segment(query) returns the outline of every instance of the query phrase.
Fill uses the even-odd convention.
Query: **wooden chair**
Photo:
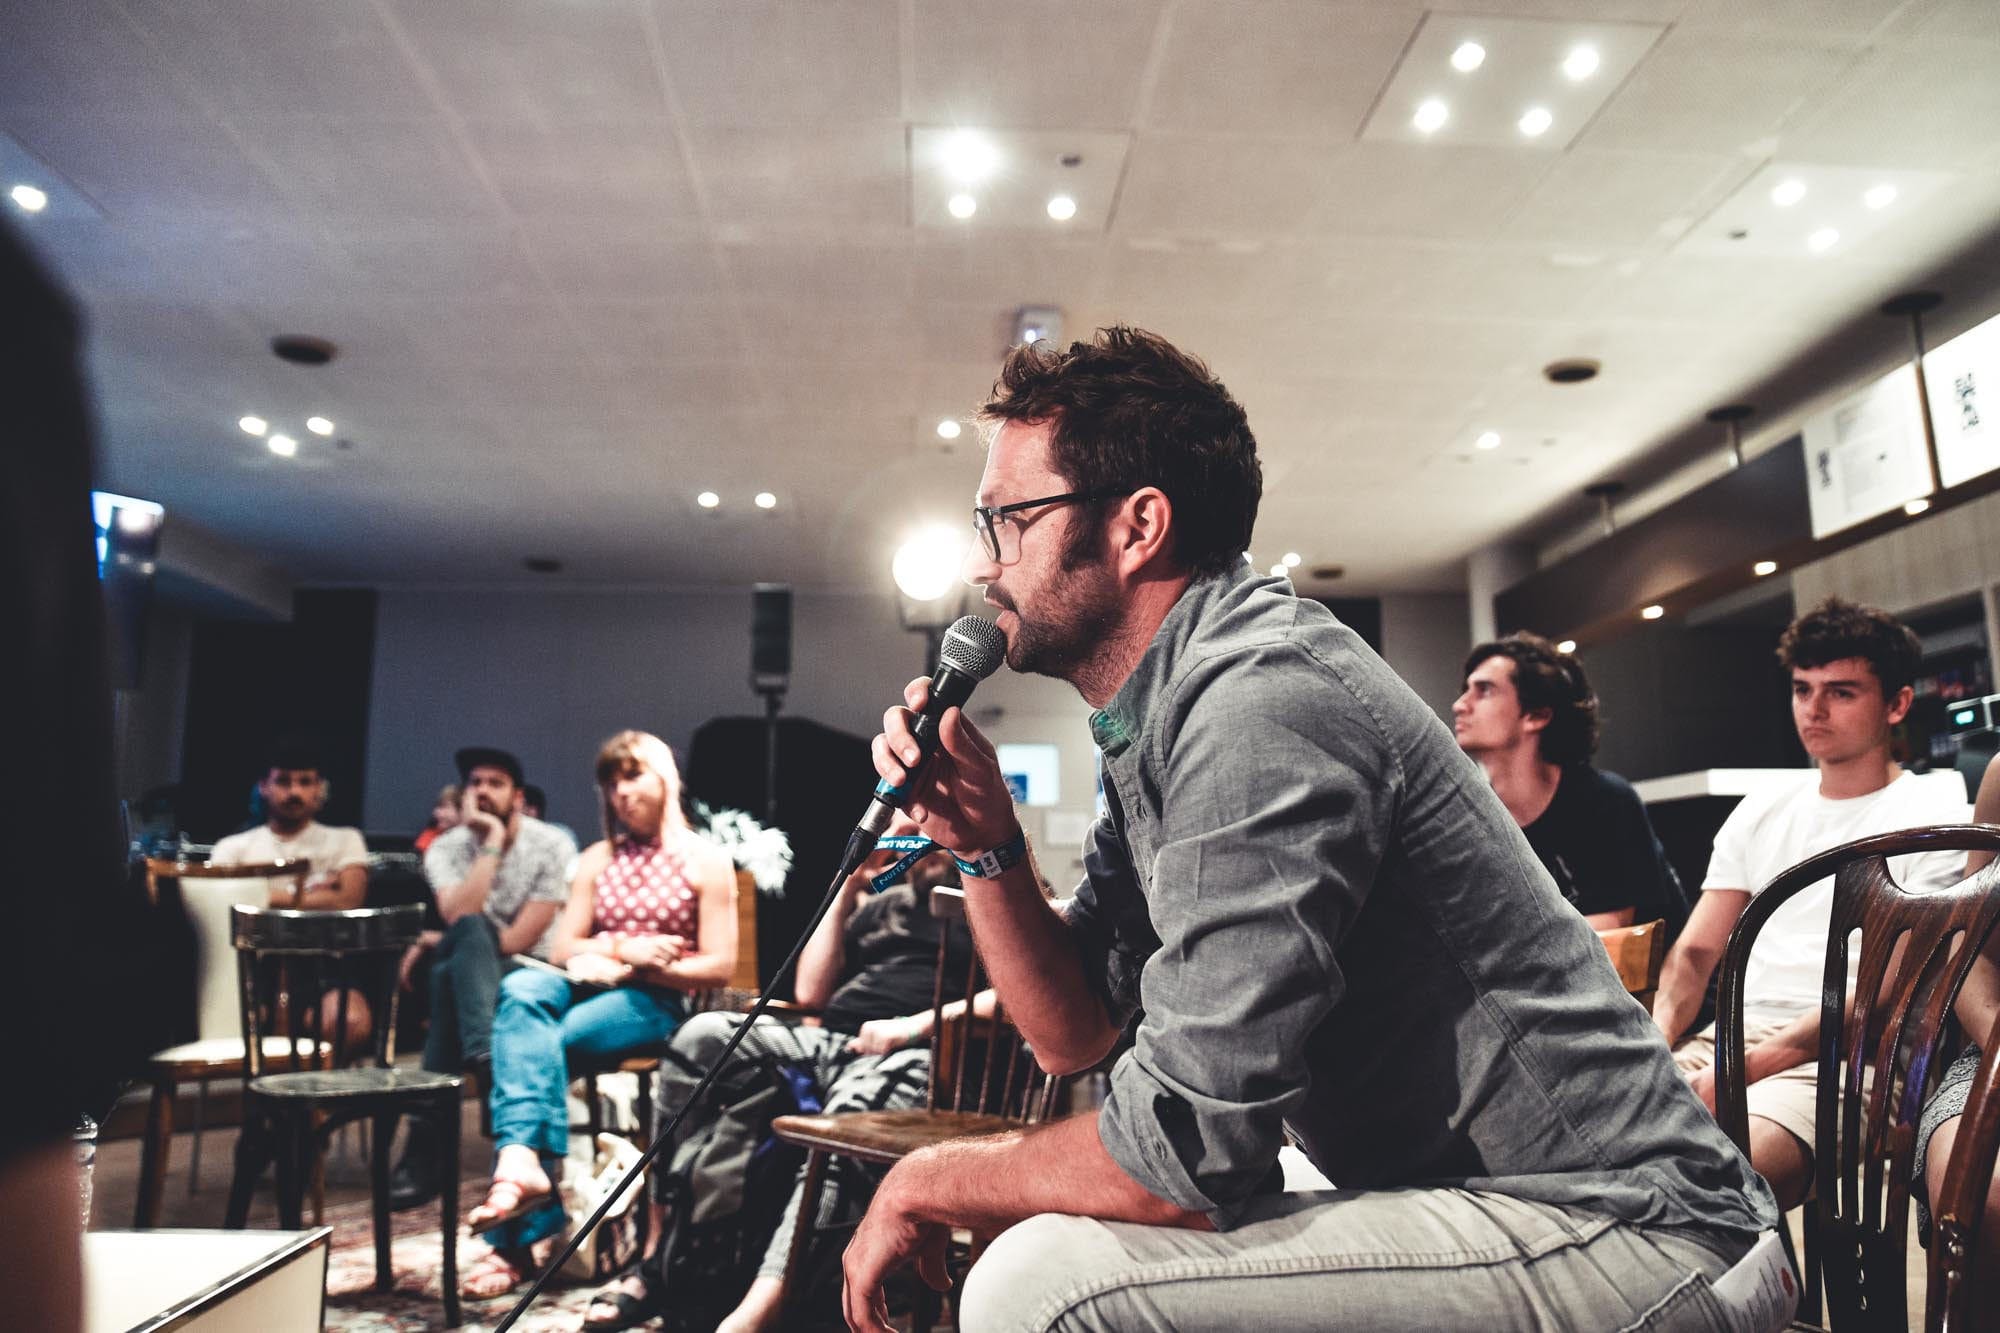
[[[174,1127],[174,1101],[179,1087],[192,1082],[197,1090],[189,1168],[189,1193],[196,1190],[209,1081],[245,1077],[245,1051],[233,950],[230,943],[230,909],[238,903],[261,906],[269,902],[269,880],[291,879],[294,895],[301,893],[311,865],[305,861],[219,866],[148,857],[145,864],[148,899],[158,905],[164,884],[171,884],[195,939],[196,1039],[158,1050],[149,1057],[143,1077],[152,1087],[144,1138],[134,1227],[144,1229],[158,1224]],[[270,1058],[285,1059],[282,1043],[274,1042]]]
[[[1821,1004],[1813,1197],[1805,1206],[1805,1270],[1800,1310],[1814,1328],[1824,1297],[1834,1329],[1907,1329],[1906,1239],[1915,1133],[1922,1103],[1934,1084],[1944,1023],[1973,962],[2000,917],[2000,862],[1950,889],[1908,894],[1890,877],[1888,858],[1929,851],[2000,850],[2000,826],[1952,825],[1871,836],[1816,855],[1782,873],[1745,908],[1726,945],[1719,982],[1716,1091],[1719,1123],[1747,1156],[1749,1141],[1744,1075],[1744,976],[1756,934],[1783,903],[1831,874],[1835,881]],[[1951,1161],[1947,1187],[1949,1234],[1942,1225],[1930,1249],[1926,1328],[1933,1331],[1970,1326],[1967,1265],[1991,1174],[2000,1110],[1990,1095],[1995,1059],[1988,1051]],[[1849,970],[1849,935],[1860,931],[1860,958]]]
[[[804,1262],[815,1224],[829,1159],[840,1156],[887,1168],[923,1146],[998,1132],[1055,1117],[1065,1079],[1041,1074],[997,1002],[991,1020],[978,1020],[968,1002],[955,1018],[945,1019],[946,996],[973,996],[986,986],[976,952],[965,972],[962,989],[946,985],[950,931],[965,924],[963,890],[938,885],[930,891],[931,913],[943,921],[934,984],[932,1054],[924,1108],[845,1113],[783,1116],[771,1122],[777,1139],[808,1149],[804,1187],[784,1279],[787,1328],[802,1316]],[[920,1283],[917,1328],[928,1329],[934,1312],[935,1294]],[[972,1258],[989,1237],[973,1237]]]
[[[325,1140],[346,1123],[372,1122],[370,1153],[377,1291],[391,1291],[389,1184],[391,1143],[398,1118],[407,1115],[427,1121],[437,1134],[441,1172],[442,1285],[447,1327],[460,1323],[457,1273],[459,1122],[462,1080],[454,1075],[394,1067],[398,963],[423,927],[423,909],[413,905],[340,911],[292,911],[238,905],[232,911],[247,1059],[244,1116],[225,1226],[244,1227],[254,1187],[266,1164],[275,1162],[280,1226],[300,1227],[305,1186]],[[347,995],[351,990],[365,997],[375,1018],[366,1059],[352,1067],[333,1068],[341,1051],[321,1034],[321,993],[338,993],[332,1032],[336,1037],[347,1030]],[[290,1068],[276,1073],[263,1056],[267,1026],[291,1050]]]
[[[1597,931],[1625,987],[1650,1014],[1659,982],[1667,947],[1665,921],[1661,919],[1645,923]]]

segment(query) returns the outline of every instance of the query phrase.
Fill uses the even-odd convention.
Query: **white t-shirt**
[[[1864,836],[1944,823],[1963,822],[1971,817],[1962,779],[1954,772],[1925,775],[1904,773],[1877,792],[1838,801],[1820,796],[1817,771],[1806,771],[1796,783],[1782,783],[1743,798],[1718,831],[1703,889],[1761,892],[1778,874],[1810,856]],[[1829,877],[1800,891],[1775,912],[1759,933],[1746,968],[1745,1016],[1754,1021],[1788,1019],[1818,1004],[1824,973],[1834,881]],[[1897,882],[1910,891],[1925,891],[1950,885],[1963,877],[1964,852],[1936,852],[1892,858],[1889,868]]]
[[[327,880],[349,865],[366,864],[368,855],[360,830],[348,827],[325,826],[309,821],[297,834],[287,838],[278,836],[267,824],[220,839],[211,852],[210,863],[216,865],[253,864],[304,859],[312,866],[308,880]],[[267,889],[273,891],[288,888],[288,879],[268,880]]]

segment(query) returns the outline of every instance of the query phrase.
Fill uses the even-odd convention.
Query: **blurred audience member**
[[[551,926],[569,893],[563,874],[577,854],[571,839],[522,813],[523,769],[514,754],[493,747],[467,747],[455,755],[463,787],[460,825],[441,834],[426,851],[424,865],[445,930],[426,934],[403,960],[406,980],[423,950],[435,950],[430,973],[431,1020],[421,1064],[428,1071],[455,1073],[488,1060],[501,976],[515,955],[546,957]],[[440,1163],[427,1130],[415,1121],[392,1184],[392,1205],[399,1209],[413,1208],[436,1196],[439,1169],[456,1169],[456,1163]]]
[[[1472,649],[1464,669],[1464,692],[1453,705],[1454,732],[1461,746],[1482,766],[1494,789],[1562,893],[1597,930],[1663,919],[1674,932],[1688,915],[1686,897],[1635,790],[1623,778],[1590,765],[1598,737],[1598,702],[1577,659],[1537,634],[1515,633]]]
[[[1884,611],[1831,599],[1790,624],[1780,639],[1777,656],[1790,673],[1793,718],[1801,741],[1818,771],[1745,797],[1719,830],[1700,900],[1666,962],[1653,1016],[1670,1044],[1678,1042],[1698,1007],[1732,929],[1751,899],[1783,871],[1811,855],[1867,835],[1963,820],[1967,812],[1960,783],[1929,782],[1899,769],[1891,754],[1891,730],[1909,711],[1920,650],[1915,634]],[[1807,1194],[1814,1148],[1817,1042],[1833,883],[1829,878],[1795,895],[1763,925],[1747,962],[1745,993],[1746,1074],[1752,1163],[1770,1184],[1782,1208],[1797,1205]],[[1898,857],[1891,868],[1899,883],[1917,892],[1954,883],[1964,870],[1963,852]],[[1714,1110],[1714,1024],[1676,1045],[1676,1060],[1706,1104]]]
[[[730,855],[688,828],[677,769],[666,743],[647,733],[624,730],[605,742],[595,762],[606,837],[582,853],[566,907],[551,934],[547,961],[565,969],[525,968],[505,976],[493,1032],[492,1124],[498,1152],[489,1192],[467,1221],[485,1234],[494,1251],[467,1273],[462,1288],[474,1300],[505,1294],[526,1278],[533,1267],[530,1247],[560,1230],[566,1219],[557,1191],[569,1138],[567,1061],[662,1042],[676,1030],[686,1013],[685,993],[726,986],[735,968],[737,945],[736,877]]]
[[[293,736],[277,740],[257,789],[266,822],[256,828],[224,837],[215,844],[209,862],[221,866],[305,860],[311,867],[302,892],[295,898],[290,878],[273,878],[266,882],[269,904],[277,908],[339,910],[363,907],[366,898],[368,853],[359,829],[323,825],[315,821],[328,796],[318,748],[305,738]],[[347,990],[344,1046],[350,1050],[366,1042],[372,1029],[370,1008],[362,992]],[[339,1025],[340,994],[333,991],[321,999],[322,1032],[333,1033]]]
[[[531,783],[525,785],[523,789],[524,799],[523,810],[529,817],[539,820],[568,836],[574,844],[578,840],[575,831],[566,824],[548,819],[546,815],[547,803],[546,793],[540,786]]]
[[[429,821],[413,840],[413,849],[420,854],[425,853],[433,842],[442,834],[459,825],[461,821],[461,790],[456,784],[448,784],[441,789],[434,804]]]

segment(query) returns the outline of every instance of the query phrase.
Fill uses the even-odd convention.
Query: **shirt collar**
[[[1191,582],[1168,613],[1129,676],[1105,707],[1093,712],[1088,719],[1093,739],[1104,759],[1113,760],[1125,753],[1142,735],[1155,702],[1172,679],[1183,650],[1211,607],[1234,593],[1238,585],[1255,577],[1246,562],[1238,562],[1223,573],[1205,576]]]

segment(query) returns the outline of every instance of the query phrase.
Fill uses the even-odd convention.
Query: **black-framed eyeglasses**
[[[1019,555],[1018,534],[1012,539],[1010,552],[1003,545],[1002,532],[1019,533],[1019,524],[1001,524],[997,521],[1022,511],[1059,504],[1089,502],[1131,495],[1130,489],[1102,488],[1093,490],[1070,492],[997,506],[974,506],[972,513],[972,524],[982,541],[987,555],[997,563],[1009,563]]]

